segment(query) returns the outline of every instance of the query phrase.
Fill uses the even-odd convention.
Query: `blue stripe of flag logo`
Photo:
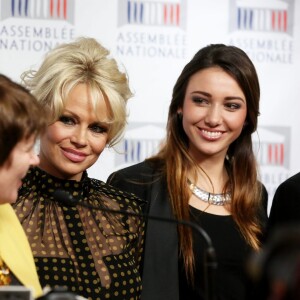
[[[119,0],[118,3],[119,7],[118,26],[129,25],[127,24],[134,25],[159,26],[177,27],[182,29],[186,29],[186,4],[187,0],[160,1],[142,0]]]
[[[280,33],[285,33],[293,36],[293,21],[295,0],[270,0],[272,1],[260,0],[252,1],[246,0],[230,0],[230,13],[229,22],[230,32],[235,31],[269,32]]]
[[[74,24],[74,0],[9,0],[5,1],[1,0],[1,20],[9,18],[23,18],[34,19],[57,20],[61,20],[69,22]]]

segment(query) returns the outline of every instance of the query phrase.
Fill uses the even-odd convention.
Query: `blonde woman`
[[[135,197],[112,188],[100,180],[89,178],[87,171],[97,160],[106,146],[113,146],[121,136],[126,122],[126,104],[131,95],[126,74],[120,70],[115,60],[109,56],[109,51],[92,38],[81,38],[71,43],[61,45],[49,52],[38,70],[26,72],[23,77],[24,84],[28,87],[48,113],[51,119],[40,141],[40,166],[30,169],[19,192],[19,196],[14,208],[27,235],[32,248],[41,284],[52,287],[63,286],[80,296],[90,299],[140,299],[141,283],[139,269],[139,255],[143,224],[141,219],[130,216],[108,214],[100,208],[119,209],[140,213],[141,202]],[[70,208],[54,195],[58,189],[70,194],[77,203]],[[86,208],[83,204],[96,207],[96,209]]]

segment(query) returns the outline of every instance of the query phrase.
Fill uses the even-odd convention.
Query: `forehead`
[[[218,93],[216,92],[233,93],[238,93],[239,95],[244,94],[238,83],[235,78],[221,68],[219,67],[211,67],[199,71],[195,73],[191,76],[187,86],[187,92],[190,92],[194,90],[202,90],[209,93],[211,92]]]
[[[236,81],[232,76],[221,68],[219,67],[210,67],[198,71],[191,76],[189,80],[189,83],[196,83],[201,84],[201,83],[214,80],[215,81],[221,79],[219,78],[224,78],[231,81]]]
[[[109,108],[105,99],[103,95],[100,91],[91,90],[90,86],[84,83],[80,83],[73,88],[71,90],[67,96],[64,103],[64,110],[68,111],[81,117],[90,118],[99,120],[104,121],[109,119]]]

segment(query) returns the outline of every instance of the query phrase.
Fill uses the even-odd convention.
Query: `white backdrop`
[[[89,171],[90,176],[105,180],[112,171],[139,161],[155,152],[165,133],[165,124],[173,86],[183,67],[198,49],[210,43],[222,43],[236,45],[245,50],[253,60],[259,75],[261,87],[261,113],[258,131],[253,136],[254,145],[260,167],[261,177],[269,192],[270,199],[272,199],[275,188],[288,177],[300,171],[300,141],[298,136],[300,103],[299,78],[297,72],[300,68],[300,1],[294,0],[120,0],[0,0],[0,71],[18,82],[21,73],[32,66],[38,66],[45,53],[57,44],[70,41],[79,36],[89,36],[95,38],[110,50],[112,54],[127,72],[134,95],[128,104],[129,115],[128,126],[124,138],[115,150],[107,148],[98,161]]]

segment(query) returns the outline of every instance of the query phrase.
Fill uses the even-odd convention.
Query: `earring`
[[[181,122],[183,117],[183,116],[182,112],[177,112],[177,117]]]
[[[233,160],[234,160],[234,156],[231,156],[230,158],[229,154],[226,154],[225,158],[227,162],[228,160],[228,163],[232,164]]]

